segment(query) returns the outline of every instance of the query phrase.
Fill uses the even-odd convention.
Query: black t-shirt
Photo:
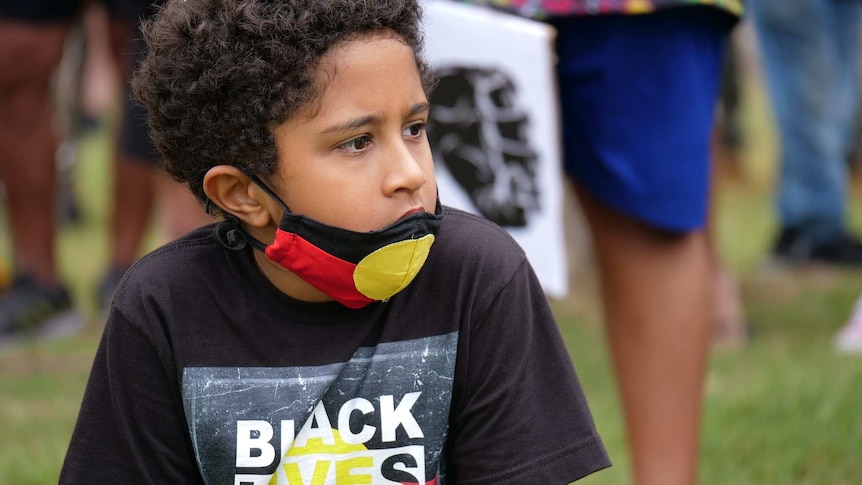
[[[523,252],[504,230],[476,216],[448,208],[426,264],[411,285],[388,301],[353,310],[334,302],[312,303],[297,301],[276,290],[256,269],[250,247],[231,251],[217,243],[210,225],[147,255],[129,271],[116,294],[61,475],[60,483],[359,484],[565,484],[610,465],[543,292]]]

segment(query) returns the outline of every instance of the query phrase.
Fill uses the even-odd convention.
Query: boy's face
[[[428,103],[411,48],[396,37],[365,36],[337,45],[324,56],[316,72],[319,94],[317,100],[274,130],[279,157],[279,166],[272,179],[274,189],[294,213],[308,216],[323,223],[361,232],[378,230],[417,210],[434,212],[437,192],[432,158],[425,128],[428,112]]]

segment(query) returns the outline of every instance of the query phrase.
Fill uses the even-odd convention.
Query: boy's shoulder
[[[462,249],[471,249],[485,251],[512,253],[519,253],[523,254],[523,250],[510,234],[502,227],[491,221],[475,214],[449,206],[444,206],[444,215],[440,235],[440,242],[450,241],[461,246],[467,245]]]
[[[522,265],[527,258],[521,247],[507,231],[495,223],[477,215],[459,209],[446,206],[437,240],[432,248],[432,255],[443,259],[448,263],[475,267],[479,265],[492,267],[501,272],[508,266],[512,270]]]
[[[139,259],[126,273],[120,285],[120,289],[132,287],[131,290],[137,292],[151,288],[157,288],[168,289],[177,282],[211,277],[219,272],[218,255],[220,251],[213,234],[214,224],[210,224],[196,229],[181,237],[156,249]]]

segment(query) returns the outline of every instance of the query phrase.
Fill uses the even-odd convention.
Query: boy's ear
[[[236,167],[228,165],[218,165],[209,169],[205,175],[203,183],[203,189],[209,199],[222,210],[235,216],[253,227],[264,227],[279,219],[281,208],[246,175]]]

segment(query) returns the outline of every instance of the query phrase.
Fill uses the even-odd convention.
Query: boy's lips
[[[409,210],[402,215],[400,219],[406,218],[407,217],[413,214],[425,211],[424,207],[418,207]]]

